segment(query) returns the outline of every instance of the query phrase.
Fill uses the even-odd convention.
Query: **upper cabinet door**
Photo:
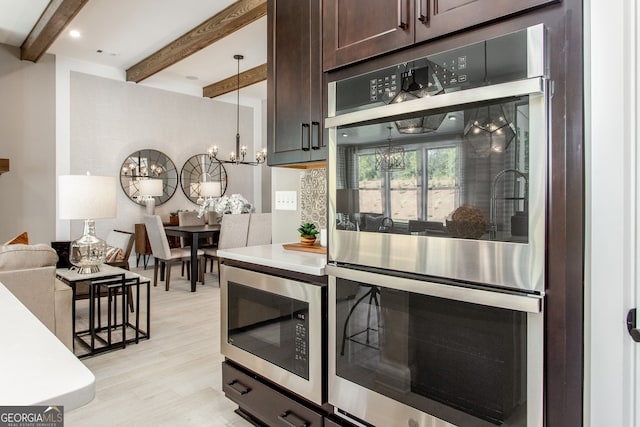
[[[326,150],[322,137],[322,78],[320,41],[321,37],[320,0],[268,0],[268,65],[267,142],[268,152],[267,161],[270,166],[295,164],[326,160]]]
[[[506,16],[548,3],[558,2],[561,0],[416,0],[416,31],[415,36],[416,42],[427,40]]]
[[[324,0],[323,5],[323,70],[328,70],[410,45],[414,43],[414,0]]]

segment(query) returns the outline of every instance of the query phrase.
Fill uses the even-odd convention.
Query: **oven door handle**
[[[523,312],[538,313],[542,312],[542,296],[534,295],[509,293],[496,290],[488,290],[469,287],[420,280],[353,269],[327,265],[326,269],[327,275],[331,276],[375,286],[442,298],[452,300],[506,309]]]
[[[541,76],[527,79],[481,87],[451,92],[435,96],[420,98],[413,100],[385,105],[326,118],[325,123],[325,128],[330,128],[360,123],[374,122],[380,120],[390,121],[395,117],[415,113],[427,113],[431,110],[437,110],[494,100],[533,94],[544,94],[545,80]],[[333,81],[330,85],[336,84]]]

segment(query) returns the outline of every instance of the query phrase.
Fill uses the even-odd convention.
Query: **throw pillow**
[[[122,249],[115,247],[107,246],[105,258],[105,262],[111,262],[120,261],[124,260],[124,255]]]
[[[24,232],[4,243],[4,245],[23,244],[29,244],[28,233]]]

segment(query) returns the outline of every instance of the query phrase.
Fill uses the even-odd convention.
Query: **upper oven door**
[[[322,312],[323,290],[320,286],[264,274],[225,265],[221,265],[221,352],[226,357],[317,404],[324,404],[322,382]]]
[[[542,294],[544,290],[544,253],[547,159],[547,121],[546,80],[543,75],[543,26],[537,26],[514,34],[524,40],[523,67],[499,74],[492,52],[505,44],[487,41],[405,64],[401,73],[386,86],[384,77],[370,79],[372,102],[356,105],[341,98],[357,99],[349,88],[350,80],[329,83],[329,117],[325,121],[329,138],[329,259],[339,263],[360,265],[486,284]]]

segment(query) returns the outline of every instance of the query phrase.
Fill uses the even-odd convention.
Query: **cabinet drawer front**
[[[222,362],[223,390],[226,396],[235,402],[244,410],[268,425],[273,426],[290,427],[294,426],[307,427],[323,427],[323,416],[256,379],[237,369],[226,362]]]

